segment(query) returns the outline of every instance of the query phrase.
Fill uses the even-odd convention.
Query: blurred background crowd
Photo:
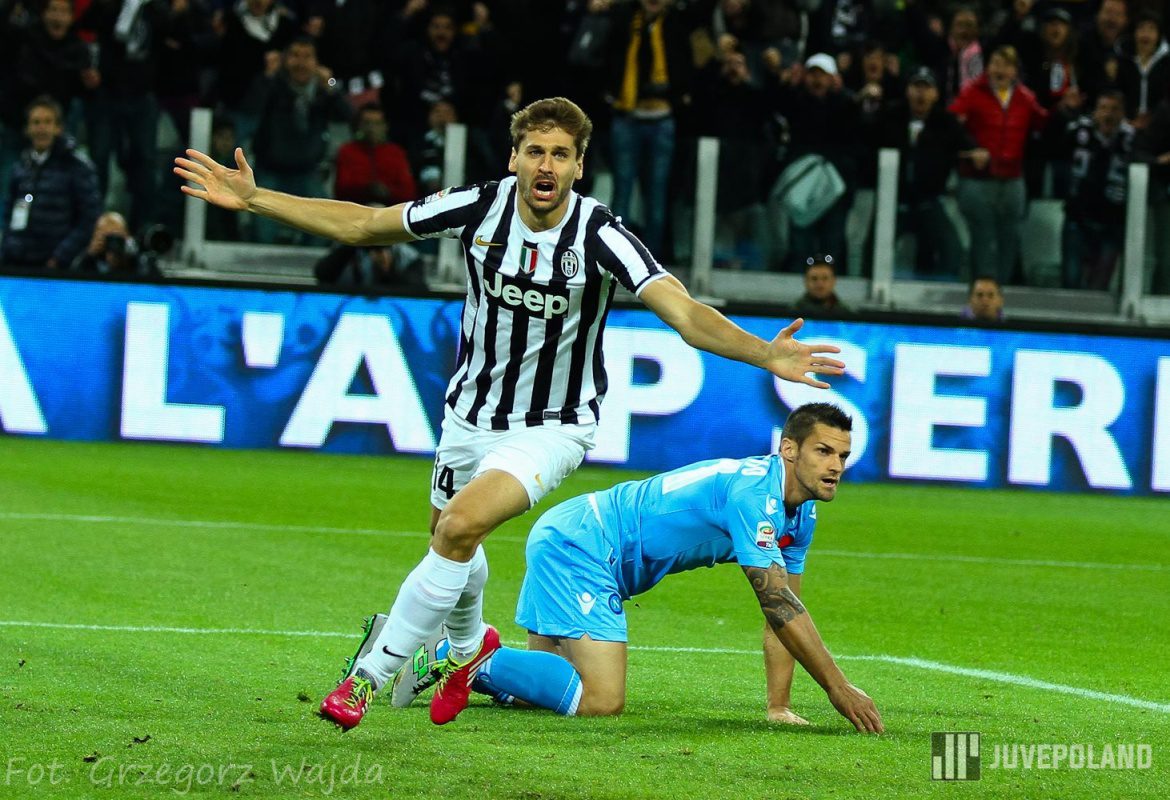
[[[879,148],[900,151],[897,228],[902,272],[917,278],[1106,289],[1115,284],[1124,237],[1128,164],[1151,163],[1152,292],[1170,294],[1170,203],[1170,48],[1164,36],[1165,0],[978,0],[966,4],[933,0],[377,0],[0,0],[0,186],[4,203],[0,260],[5,266],[151,275],[171,241],[182,234],[183,202],[169,163],[189,143],[192,108],[214,108],[211,155],[227,163],[235,146],[244,146],[263,185],[288,192],[388,205],[440,189],[446,131],[453,122],[468,126],[467,182],[496,179],[505,173],[509,115],[534,98],[563,94],[580,104],[596,124],[579,191],[599,195],[667,265],[689,258],[697,140],[719,138],[716,266],[727,269],[803,272],[828,253],[834,274],[869,275]],[[316,271],[324,281],[409,282],[415,248],[374,252],[335,249]],[[323,244],[260,219],[212,212],[208,217],[208,239],[267,243]],[[1026,270],[1022,222],[1047,213],[1059,234],[1054,273],[1038,277]]]

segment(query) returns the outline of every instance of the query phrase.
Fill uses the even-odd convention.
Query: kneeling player
[[[815,500],[832,501],[850,450],[851,419],[835,406],[819,402],[797,408],[786,421],[779,455],[708,461],[565,501],[542,515],[527,544],[527,571],[518,602],[516,622],[529,630],[528,651],[501,648],[477,674],[475,689],[505,699],[511,697],[565,714],[612,715],[621,713],[626,699],[627,627],[621,603],[652,588],[667,575],[717,563],[737,562],[754,588],[766,620],[765,643],[770,718],[799,724],[805,722],[790,710],[788,697],[794,656],[826,692],[833,706],[860,731],[881,732],[884,726],[872,699],[847,681],[825,647],[797,593],[815,522]],[[429,681],[396,681],[395,702],[401,705]]]

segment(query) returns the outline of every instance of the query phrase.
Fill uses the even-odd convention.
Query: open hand
[[[175,159],[174,174],[198,186],[182,185],[181,189],[184,193],[204,200],[214,205],[231,210],[246,210],[250,199],[255,195],[257,189],[253,171],[244,156],[242,148],[235,149],[236,169],[230,169],[218,163],[208,155],[193,149],[186,150],[187,158],[179,157]]]
[[[829,384],[805,374],[810,372],[825,375],[840,375],[844,373],[844,362],[828,357],[824,354],[840,352],[840,348],[830,345],[812,345],[801,343],[793,338],[795,333],[800,330],[804,323],[803,319],[797,319],[781,331],[769,345],[763,366],[778,377],[789,381],[802,383],[819,388],[829,388]]]
[[[852,723],[858,732],[880,733],[884,731],[884,725],[873,701],[863,690],[846,682],[842,687],[829,691],[829,699],[838,712]]]

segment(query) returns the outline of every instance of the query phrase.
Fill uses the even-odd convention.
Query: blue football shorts
[[[546,636],[579,639],[585,635],[600,641],[627,642],[627,625],[616,572],[620,567],[621,549],[610,542],[603,528],[589,494],[560,503],[541,516],[529,536],[526,551],[527,568],[517,604],[516,623],[534,633]]]

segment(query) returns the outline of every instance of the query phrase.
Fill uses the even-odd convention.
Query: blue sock
[[[500,648],[478,672],[473,683],[473,690],[490,695],[505,703],[512,697],[535,706],[552,710],[561,715],[575,715],[581,697],[582,687],[580,676],[567,660],[552,653],[504,648]]]

